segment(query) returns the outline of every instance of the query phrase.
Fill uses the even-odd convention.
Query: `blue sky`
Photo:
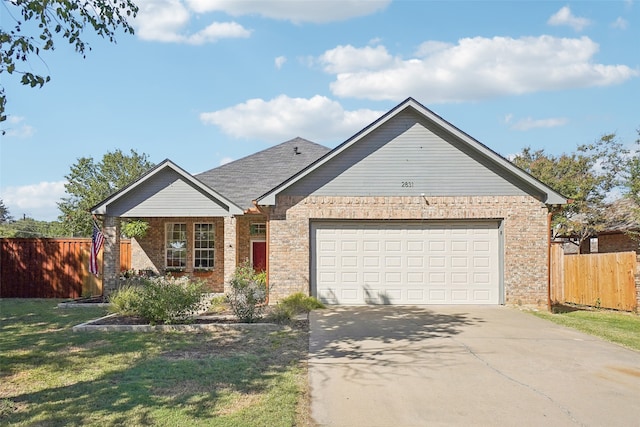
[[[288,0],[140,0],[134,36],[120,34],[115,45],[88,35],[92,51],[83,59],[64,43],[27,64],[32,71],[50,73],[53,80],[40,90],[21,86],[15,76],[1,76],[8,97],[6,131],[0,143],[0,197],[16,219],[26,215],[39,220],[55,220],[59,213],[56,204],[64,194],[64,177],[79,157],[92,157],[98,162],[107,151],[135,149],[157,163],[168,157],[191,173],[198,173],[298,136],[334,147],[410,96],[505,157],[529,146],[555,154],[574,151],[578,144],[594,142],[603,134],[616,132],[622,142],[632,147],[640,121],[637,113],[640,90],[640,5],[630,1],[526,1]],[[2,14],[2,27],[12,25],[8,14]]]

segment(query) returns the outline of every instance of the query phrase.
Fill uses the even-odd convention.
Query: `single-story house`
[[[622,198],[613,202],[607,206],[607,222],[603,231],[599,232],[597,236],[598,248],[599,253],[619,252],[634,251],[640,255],[640,223],[638,223],[638,211],[640,208],[629,198]]]
[[[271,304],[294,292],[303,292],[331,304],[474,304],[547,305],[548,289],[549,207],[566,203],[567,199],[410,97],[332,150],[298,138],[197,175],[191,175],[167,159],[129,186],[100,202],[91,212],[102,218],[105,236],[104,273],[106,295],[118,285],[120,219],[144,219],[151,225],[147,236],[134,242],[133,266],[163,272],[179,269],[186,274],[206,276],[213,290],[222,291],[237,266],[247,260],[267,272]]]

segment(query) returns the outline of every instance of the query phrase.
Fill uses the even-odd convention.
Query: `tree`
[[[10,216],[8,208],[4,205],[3,201],[0,198],[0,224],[3,224],[11,221],[12,217]]]
[[[630,153],[624,178],[625,196],[630,197],[640,207],[640,137],[639,137],[636,141],[636,152]],[[639,136],[640,136],[640,128],[637,132]]]
[[[60,223],[56,221],[51,222],[43,221],[39,221],[29,217],[25,217],[8,223],[0,224],[0,237],[15,238],[48,238],[65,236]]]
[[[636,139],[636,147],[635,151],[631,152],[626,165],[626,169],[623,175],[624,195],[632,200],[635,207],[632,214],[637,224],[640,224],[640,138]],[[628,233],[637,240],[640,240],[640,230],[629,230]],[[636,131],[640,137],[640,130],[640,128]]]
[[[559,210],[554,212],[552,223],[554,236],[570,237],[578,246],[603,228],[606,220],[605,213],[606,198],[612,190],[622,184],[620,177],[625,167],[625,159],[628,152],[617,139],[615,134],[606,134],[594,143],[578,146],[575,153],[554,156],[546,153],[542,150],[534,151],[527,147],[513,159],[513,163],[571,200],[569,204],[562,206]]]
[[[42,51],[52,51],[59,41],[65,40],[74,47],[75,51],[84,57],[91,48],[85,40],[85,30],[91,30],[111,42],[115,42],[115,34],[121,28],[126,34],[135,32],[126,19],[135,17],[139,8],[130,0],[4,0],[3,25],[0,29],[0,73],[21,74],[21,83],[33,87],[41,87],[51,79],[47,74],[34,73],[33,57],[40,58]],[[6,120],[5,110],[6,100],[4,86],[0,85],[0,123]],[[5,25],[9,20],[13,20],[13,26]]]
[[[92,236],[92,218],[89,209],[110,195],[134,181],[154,166],[148,159],[147,154],[139,154],[133,149],[128,156],[120,150],[106,153],[98,164],[91,158],[79,158],[77,163],[71,166],[70,174],[65,176],[67,180],[65,187],[67,196],[57,205],[63,214],[59,218],[68,234],[75,236]]]

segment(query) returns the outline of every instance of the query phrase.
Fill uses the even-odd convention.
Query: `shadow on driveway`
[[[309,370],[312,418],[321,426],[363,426],[486,425],[551,426],[598,425],[617,426],[639,425],[640,411],[638,400],[640,393],[640,354],[546,321],[515,309],[498,306],[433,306],[425,307],[363,306],[359,307],[336,307],[312,312],[310,318],[310,349]]]

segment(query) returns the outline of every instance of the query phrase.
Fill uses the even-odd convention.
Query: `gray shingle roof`
[[[604,232],[625,232],[640,229],[640,223],[638,223],[638,211],[640,207],[635,204],[632,199],[626,197],[616,200],[607,206],[606,211],[607,219]]]
[[[247,209],[253,206],[252,201],[261,195],[272,189],[330,151],[329,148],[298,137],[293,139],[251,155],[196,175],[194,176],[205,184],[243,208]]]

